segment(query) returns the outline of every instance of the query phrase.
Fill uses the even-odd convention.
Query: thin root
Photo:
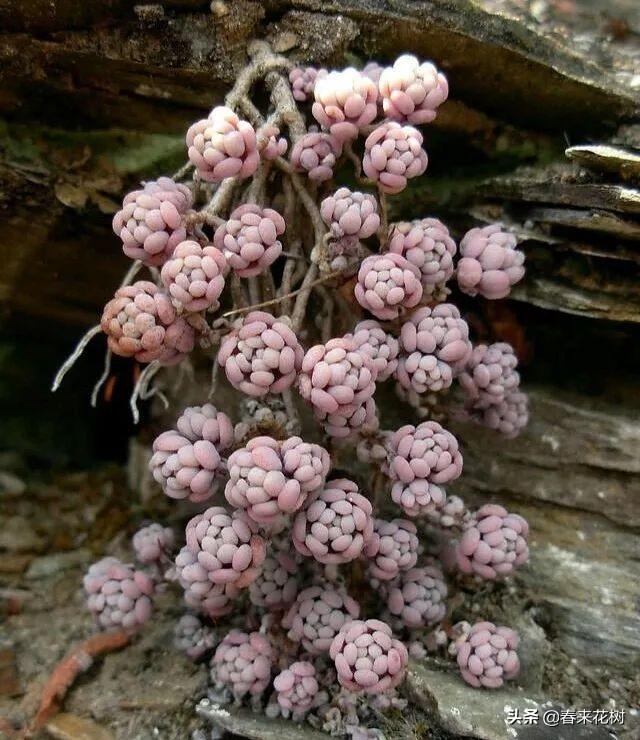
[[[82,354],[84,350],[91,340],[94,337],[101,332],[101,325],[97,324],[87,331],[80,340],[73,351],[65,361],[58,371],[52,383],[51,391],[56,392],[60,386],[66,374],[73,366]]]
[[[138,400],[147,400],[152,397],[157,395],[168,409],[169,403],[165,395],[157,388],[149,388],[151,381],[162,367],[161,363],[157,359],[148,365],[141,373],[134,387],[129,403],[133,418],[134,424],[138,424],[140,419],[139,410],[137,404]]]
[[[260,303],[231,310],[221,316],[225,318],[233,315],[240,314],[276,304],[305,292],[309,292],[314,286],[328,281],[340,275],[340,271],[333,272],[314,281],[313,278],[317,273],[317,267],[312,264],[307,273],[307,277],[311,276],[308,283],[305,279],[301,287],[282,296],[279,296],[271,300]],[[304,304],[306,307],[306,300]]]
[[[94,386],[91,397],[91,406],[95,408],[97,404],[98,393],[108,378],[111,367],[112,353],[111,349],[107,349],[105,356],[103,373],[101,375]]]

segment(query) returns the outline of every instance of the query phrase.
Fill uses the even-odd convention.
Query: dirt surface
[[[97,471],[35,478],[8,470],[2,473],[5,505],[0,522],[2,555],[0,571],[3,622],[0,634],[0,715],[17,728],[34,716],[45,680],[71,646],[87,638],[94,630],[80,586],[83,572],[91,561],[106,553],[129,559],[128,538],[139,522],[149,518],[170,519],[175,527],[189,512],[170,509],[159,495],[143,505],[127,488],[123,471],[113,467]],[[157,597],[153,621],[131,645],[99,660],[79,678],[64,701],[64,712],[40,735],[67,738],[174,738],[201,737],[207,723],[194,712],[195,704],[207,694],[207,666],[192,664],[172,647],[173,624],[182,610],[180,594],[170,584]],[[516,626],[522,634],[524,671],[514,692],[503,698],[528,696],[576,707],[635,707],[640,701],[639,680],[590,671],[587,675],[567,653],[554,644],[553,635],[544,629],[544,613],[531,605],[537,600],[520,578],[512,583],[479,587],[460,579],[455,585],[450,620],[477,615]],[[440,681],[430,688],[427,701],[423,689],[416,689],[418,679],[412,674],[402,693],[412,698],[407,712],[392,712],[379,723],[388,738],[461,737],[445,729],[451,724],[441,707],[436,711],[432,706]],[[474,694],[456,677],[451,659],[442,651],[431,655],[423,666],[452,683],[465,702]],[[491,720],[492,705],[477,721]],[[629,723],[627,737],[638,731]]]

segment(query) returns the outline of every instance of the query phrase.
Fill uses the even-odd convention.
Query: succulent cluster
[[[129,631],[136,631],[150,618],[152,611],[152,598],[155,590],[153,580],[143,571],[137,570],[114,557],[106,557],[91,566],[84,577],[83,584],[88,600],[88,607],[94,616],[100,630],[111,630],[119,628]]]
[[[217,488],[219,477],[225,468],[221,455],[229,448],[234,438],[233,426],[228,416],[217,410],[211,403],[200,407],[187,407],[177,420],[176,429],[164,432],[155,439],[153,446],[153,455],[150,461],[150,469],[154,478],[161,486],[167,496],[177,499],[187,498],[195,502],[205,501],[212,496]]]
[[[501,299],[524,274],[523,257],[513,236],[499,225],[471,229],[458,243],[440,220],[430,217],[387,225],[385,201],[426,171],[428,159],[420,126],[430,123],[449,93],[446,78],[433,64],[405,54],[386,69],[377,64],[335,71],[292,67],[259,41],[247,73],[240,75],[226,106],[217,107],[187,131],[189,165],[176,179],[162,178],[127,196],[113,224],[127,254],[150,268],[153,280],[122,286],[105,308],[101,324],[113,352],[157,367],[178,362],[199,345],[221,372],[212,374],[211,403],[184,409],[174,427],[155,438],[149,470],[166,495],[192,504],[182,548],[173,554],[174,534],[156,523],[137,533],[133,545],[140,562],[152,566],[170,555],[175,564],[168,576],[178,583],[193,613],[181,617],[175,643],[193,659],[201,658],[218,643],[207,621],[234,612],[234,627],[218,644],[211,663],[213,681],[239,699],[273,689],[271,705],[298,719],[315,707],[328,658],[340,685],[353,692],[376,694],[390,691],[402,681],[410,654],[401,639],[407,630],[437,627],[446,615],[449,587],[436,564],[420,560],[434,526],[447,538],[462,575],[491,580],[504,577],[528,560],[526,520],[492,503],[473,511],[447,489],[463,472],[463,458],[456,436],[435,419],[384,430],[376,401],[381,383],[396,385],[415,405],[459,381],[465,399],[463,416],[512,437],[526,424],[527,408],[513,349],[503,342],[473,346],[468,323],[448,297],[453,278],[464,293]],[[92,567],[84,580],[90,607],[102,628],[138,628],[150,614],[153,578],[108,557]],[[517,674],[517,637],[510,629],[481,623],[459,640],[456,657],[465,681],[492,688]],[[356,465],[346,478],[328,452],[351,448],[369,465],[369,478]],[[382,613],[370,614],[350,593],[356,573],[360,588],[375,588]],[[330,185],[336,172],[355,159],[362,191]],[[247,96],[262,73],[273,109],[263,115]],[[244,415],[236,426],[220,407],[231,394],[241,397]],[[320,426],[315,435],[300,423],[304,401]],[[309,113],[318,126],[307,126]]]
[[[461,674],[465,681],[474,687],[499,688],[505,680],[513,679],[518,673],[520,665],[518,656],[516,651],[519,643],[519,638],[516,632],[508,627],[496,625],[490,622],[478,622],[465,631],[456,641],[454,648]]]

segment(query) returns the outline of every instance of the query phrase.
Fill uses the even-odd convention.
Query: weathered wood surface
[[[533,553],[531,566],[518,575],[538,606],[548,612],[555,631],[555,643],[572,656],[579,657],[595,668],[614,666],[631,676],[640,671],[640,614],[637,607],[640,596],[640,564],[637,557],[640,527],[640,430],[637,410],[546,388],[528,388],[531,404],[531,422],[520,437],[508,442],[467,425],[456,427],[464,449],[465,469],[456,490],[464,497],[481,501],[498,498],[521,513],[532,523]]]
[[[559,21],[541,23],[515,3],[461,3],[360,0],[327,3],[317,0],[212,2],[180,1],[146,5],[116,0],[96,6],[61,0],[55,2],[2,0],[0,10],[0,110],[8,124],[0,130],[1,219],[10,229],[0,248],[7,268],[0,276],[0,291],[10,308],[81,324],[100,308],[116,270],[118,246],[110,236],[108,216],[132,181],[167,170],[182,159],[182,135],[188,123],[217,102],[244,62],[246,39],[263,34],[292,56],[321,63],[339,63],[347,49],[361,57],[392,58],[399,49],[435,59],[449,75],[453,96],[432,127],[429,146],[432,163],[423,198],[407,193],[407,205],[467,212],[471,203],[486,199],[487,187],[478,183],[478,163],[488,159],[499,172],[539,160],[539,167],[522,176],[505,176],[489,188],[496,199],[584,209],[587,219],[562,241],[584,243],[589,219],[598,233],[600,224],[622,222],[615,236],[635,241],[640,200],[633,183],[551,183],[543,162],[563,156],[560,135],[602,137],[638,114],[640,98],[630,42],[603,45],[589,23],[579,18],[580,44],[574,43]],[[558,282],[547,283],[533,272],[517,298],[542,306],[562,309],[561,289],[577,293],[568,310],[614,320],[637,320],[638,300],[630,282],[614,274],[603,296],[585,286],[581,270],[569,265]],[[44,252],[57,263],[51,268],[56,276],[45,296],[39,290],[41,273],[30,266]],[[77,236],[80,222],[94,225],[99,251]],[[85,279],[82,300],[75,287],[74,269],[80,274],[104,274],[104,281]],[[453,154],[457,173],[453,181],[446,164]],[[157,132],[167,139],[147,138],[143,132]],[[50,234],[55,233],[55,250],[49,246]]]
[[[142,6],[122,0],[94,3],[0,0],[0,180],[0,297],[6,309],[0,319],[10,328],[24,317],[37,317],[57,355],[68,348],[55,345],[56,327],[91,325],[127,265],[110,230],[110,216],[124,191],[139,179],[176,169],[184,158],[183,134],[188,123],[218,101],[244,62],[244,43],[255,34],[269,37],[278,48],[306,61],[340,64],[346,52],[361,58],[392,59],[401,49],[432,58],[448,72],[453,96],[429,131],[430,169],[422,184],[394,202],[394,217],[444,215],[458,234],[475,222],[501,218],[520,234],[530,267],[525,282],[513,293],[517,330],[535,348],[531,369],[537,384],[531,389],[533,422],[521,438],[507,443],[472,426],[458,426],[466,467],[456,491],[471,501],[500,500],[529,517],[533,530],[532,563],[518,575],[512,590],[469,592],[467,604],[489,617],[514,619],[535,653],[522,679],[534,696],[544,686],[554,698],[584,706],[610,697],[632,704],[640,650],[640,572],[637,555],[640,529],[640,404],[636,390],[627,391],[640,324],[640,201],[637,171],[640,127],[631,125],[640,105],[637,64],[639,13],[632,3],[626,17],[631,30],[623,39],[603,42],[603,16],[580,11],[576,17],[535,19],[517,2],[321,0],[209,2],[186,0]],[[446,677],[461,693],[447,696],[427,674],[410,681],[439,728],[476,737],[498,737],[490,704],[467,731],[454,721],[458,700],[473,702],[460,683]],[[569,393],[566,373],[588,375],[592,357],[598,397],[587,392],[583,379]],[[35,394],[31,401],[43,424],[63,412]],[[383,422],[400,413],[405,424],[409,410],[389,404],[383,411]],[[19,368],[22,355],[0,354],[0,362]],[[509,339],[495,323],[489,338]],[[565,131],[573,147],[565,159]],[[611,678],[623,688],[608,689]],[[594,150],[593,143],[616,148]],[[81,372],[99,374],[98,366]]]

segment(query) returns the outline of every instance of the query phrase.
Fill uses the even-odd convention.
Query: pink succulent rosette
[[[379,184],[382,191],[388,194],[397,194],[407,186],[407,180],[424,174],[428,164],[427,154],[422,147],[423,137],[419,131],[411,126],[402,125],[391,120],[378,126],[365,140],[365,152],[363,160],[363,168],[366,175]]]
[[[472,350],[467,323],[461,318],[459,310],[453,304],[443,303],[432,308],[424,307],[416,310],[402,326],[400,334],[401,351],[396,376],[402,386],[417,393],[436,392],[450,386],[454,378],[463,370]]]
[[[348,407],[343,407],[333,414],[327,414],[322,420],[323,430],[328,436],[343,441],[356,438],[361,435],[373,432],[379,428],[379,421],[377,409],[374,399],[370,398],[361,405],[353,404]]]
[[[259,576],[249,585],[249,596],[251,603],[256,606],[274,611],[282,610],[290,607],[297,595],[300,583],[299,578],[299,572],[302,558],[292,549],[288,540],[283,537],[271,539],[266,557],[264,561]]]
[[[221,474],[226,470],[220,455],[232,445],[234,439],[233,424],[227,415],[218,411],[211,403],[200,407],[189,407],[184,410],[177,422],[175,430],[166,431],[157,437],[153,445],[153,454],[149,463],[149,468],[154,478],[161,486],[168,497],[178,499],[187,498],[196,503],[209,499],[217,489]]]
[[[328,133],[315,131],[309,131],[296,141],[291,151],[290,158],[293,169],[297,172],[305,172],[310,180],[319,183],[330,179],[334,176],[333,169],[342,151],[342,144],[336,137]]]
[[[161,177],[156,181],[146,182],[141,190],[132,191],[124,198],[122,209],[115,214],[112,224],[114,232],[122,240],[124,253],[132,259],[141,261],[147,266],[160,266],[171,257],[176,246],[187,238],[184,218],[192,205],[191,191],[183,184],[176,183],[169,177]]]
[[[171,552],[175,543],[175,537],[173,532],[170,528],[165,527],[158,523],[152,523],[139,529],[134,535],[132,539],[132,545],[137,559],[140,563],[147,564],[158,563]]]
[[[420,278],[425,296],[437,298],[442,292],[454,273],[453,259],[458,248],[445,225],[436,218],[426,218],[407,222],[400,222],[392,225],[388,245],[389,252],[400,254],[420,271]]]
[[[233,386],[249,396],[258,397],[268,394],[278,394],[292,386],[301,367],[304,351],[291,327],[288,317],[277,318],[270,314],[260,311],[253,311],[235,322],[234,329],[222,339],[218,355],[218,363],[224,368],[226,376]]]
[[[282,626],[288,630],[287,636],[290,640],[300,643],[308,653],[315,656],[328,652],[334,638],[347,621],[358,618],[360,611],[358,603],[348,595],[342,587],[326,586],[313,586],[300,592],[296,600],[282,620]]]
[[[320,205],[320,212],[323,220],[330,229],[333,236],[337,238],[350,237],[357,239],[365,239],[375,234],[380,226],[380,220],[377,201],[373,195],[355,191],[353,192],[345,187],[341,187],[333,194],[323,199]]]
[[[296,67],[291,70],[289,74],[289,79],[294,99],[300,102],[305,102],[313,97],[314,89],[317,79],[328,74],[328,70],[307,66],[309,67]]]
[[[291,514],[302,507],[308,496],[323,485],[330,466],[329,453],[319,445],[304,442],[300,437],[291,437],[281,442],[269,437],[264,436],[251,439],[246,446],[233,452],[228,459],[229,480],[225,489],[225,496],[230,505],[245,510],[251,519],[261,524],[267,524],[277,521],[282,514]]]
[[[227,262],[221,251],[212,246],[203,247],[195,241],[189,240],[178,243],[171,258],[162,266],[161,278],[175,308],[180,312],[184,311],[189,313],[218,308],[218,301],[225,286],[225,280],[228,270]]]
[[[295,548],[303,555],[314,558],[319,562],[325,564],[339,564],[349,562],[359,557],[373,533],[372,507],[370,501],[361,494],[356,483],[347,479],[335,479],[326,483],[324,488],[315,495],[313,501],[296,515],[292,529],[292,538]]]
[[[509,513],[504,507],[494,504],[485,504],[465,524],[465,528],[456,550],[458,567],[464,573],[477,575],[486,580],[496,580],[510,575],[518,567],[528,561],[529,555],[528,541],[529,526],[525,519],[518,515]]]
[[[387,607],[392,615],[400,619],[405,626],[411,629],[416,629],[432,626],[442,620],[446,613],[446,606],[445,602],[448,592],[441,570],[434,566],[416,567],[400,573],[397,578],[385,585],[382,589],[387,602]]]
[[[464,391],[468,403],[475,409],[484,409],[501,403],[508,394],[518,390],[520,382],[520,376],[516,369],[518,361],[512,346],[502,342],[489,345],[480,344],[474,348],[464,370],[459,377],[459,381]]]
[[[398,365],[399,343],[396,337],[389,333],[375,320],[365,320],[357,324],[352,333],[346,336],[352,340],[357,350],[370,358],[376,372],[376,381],[383,381],[391,377],[394,373]]]
[[[365,550],[365,555],[369,559],[368,566],[370,577],[380,580],[390,580],[396,577],[400,571],[414,568],[417,562],[419,544],[417,536],[417,529],[413,523],[404,519],[396,519],[389,521],[375,518],[373,535],[369,540]]]
[[[417,516],[444,505],[447,496],[441,486],[459,477],[462,471],[463,462],[456,437],[436,422],[428,421],[415,426],[407,425],[394,432],[388,439],[389,460],[386,469],[394,484],[392,491],[392,499],[402,507],[408,516]]]
[[[200,562],[198,555],[185,546],[180,551],[175,560],[176,577],[184,592],[185,603],[192,608],[212,618],[224,615],[231,611],[240,594],[240,590],[235,584],[227,583],[214,583],[209,577],[209,570]]]
[[[277,675],[274,680],[274,686],[278,703],[283,710],[293,713],[294,717],[303,716],[313,705],[319,690],[319,686],[314,665],[307,661],[298,661],[291,664]]]
[[[327,416],[341,412],[347,414],[355,408],[360,408],[374,395],[376,371],[370,359],[365,355],[359,352],[351,339],[345,337],[332,339],[325,344],[316,345],[309,349],[304,356],[298,380],[298,386],[301,396],[311,403],[318,418],[323,421]]]
[[[150,617],[153,609],[152,597],[154,592],[154,584],[152,578],[142,571],[135,570],[114,557],[106,557],[91,566],[82,580],[87,599],[88,608],[94,616],[99,629],[107,631],[121,629],[132,632],[139,630]]]
[[[259,157],[255,130],[249,122],[242,120],[227,106],[218,106],[213,109],[207,118],[194,123],[187,131],[186,140],[189,159],[195,167],[200,178],[207,182],[219,182],[229,177],[247,178],[255,172],[259,164]]]
[[[372,80],[377,87],[379,80],[382,73],[385,68],[376,61],[372,60],[372,61],[367,62],[361,71],[362,74]]]
[[[182,360],[195,347],[196,333],[193,327],[184,319],[178,317],[169,297],[154,284],[148,281],[138,281],[130,285],[122,287],[117,290],[113,299],[106,304],[101,319],[101,327],[107,338],[109,349],[116,355],[135,358],[139,363],[148,363],[156,360],[166,365],[174,364]]]
[[[421,300],[423,291],[418,269],[402,256],[394,253],[380,255],[371,255],[362,261],[358,274],[358,279],[354,289],[355,297],[360,305],[381,320],[391,320],[397,318],[403,310],[415,307]]]
[[[463,524],[470,514],[463,500],[457,496],[453,495],[447,497],[442,506],[433,509],[426,512],[426,518],[430,524],[443,529],[458,529],[462,528]]]
[[[207,570],[209,580],[215,584],[233,584],[237,589],[246,588],[257,576],[266,556],[266,541],[258,534],[256,525],[241,511],[235,511],[231,514],[223,507],[215,506],[209,508],[189,521],[185,531],[187,548],[196,556],[199,563]]]
[[[380,694],[395,688],[403,680],[408,662],[408,652],[403,643],[394,637],[391,628],[384,622],[374,619],[364,621],[354,620],[346,623],[331,643],[329,654],[335,664],[339,683],[350,691],[372,694]]]
[[[284,156],[288,147],[288,141],[283,137],[279,137],[280,130],[277,126],[267,123],[258,130],[257,135],[258,148],[262,159],[269,161]]]
[[[461,414],[462,418],[468,418],[488,428],[498,432],[509,439],[517,437],[527,425],[529,420],[529,404],[527,395],[519,390],[513,390],[506,393],[501,401],[494,403],[483,408],[476,408],[472,406]]]
[[[186,654],[187,657],[193,661],[198,661],[216,646],[218,641],[215,633],[211,628],[204,624],[200,618],[194,614],[186,613],[176,623],[174,630],[173,643],[175,648]]]
[[[315,100],[312,107],[313,116],[323,128],[327,130],[341,142],[345,142],[357,137],[360,130],[372,122],[377,114],[378,90],[372,80],[353,68],[347,68],[341,71],[332,71],[316,78],[313,92]]]
[[[524,263],[525,259],[524,253],[517,249],[517,241],[514,235],[503,229],[502,224],[494,224],[480,228],[473,228],[465,234],[460,243],[460,258],[458,262],[456,274],[460,290],[472,296],[479,294],[488,299],[506,298],[513,286],[523,278],[525,271]]]
[[[447,99],[449,90],[446,77],[430,62],[420,62],[415,56],[406,54],[398,57],[392,66],[384,69],[380,75],[378,85],[384,113],[388,118],[399,121],[419,125],[432,122],[436,117],[438,107]]]
[[[500,688],[506,680],[511,680],[518,675],[520,666],[517,650],[520,641],[517,632],[507,626],[498,626],[490,622],[479,622],[475,624],[456,641],[457,662],[463,679],[472,686],[493,689]]]
[[[217,647],[211,663],[212,675],[217,685],[223,685],[230,689],[235,698],[239,699],[247,694],[254,695],[260,694],[268,687],[275,657],[271,643],[266,636],[258,632],[248,633],[234,629],[226,635]]]
[[[282,243],[278,240],[285,230],[285,221],[278,212],[270,208],[263,208],[255,204],[248,203],[239,206],[231,214],[228,220],[217,228],[214,237],[214,245],[223,252],[229,266],[240,277],[251,277],[265,272],[282,253]]]

